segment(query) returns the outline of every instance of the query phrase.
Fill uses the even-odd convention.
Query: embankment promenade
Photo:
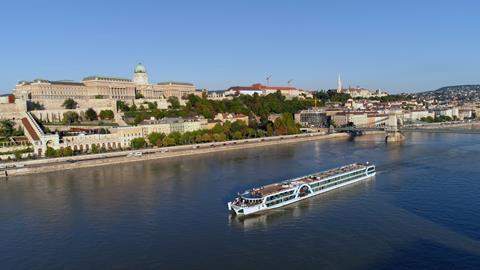
[[[0,178],[22,175],[34,174],[100,166],[136,162],[158,159],[204,154],[223,151],[227,151],[258,147],[310,141],[330,139],[346,139],[350,136],[345,133],[326,134],[322,133],[304,134],[279,136],[211,143],[196,144],[179,146],[122,151],[97,154],[81,155],[77,156],[31,160],[22,162],[15,163],[16,167],[9,166],[7,169],[0,169]]]

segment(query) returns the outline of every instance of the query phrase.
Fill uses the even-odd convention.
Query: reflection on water
[[[169,159],[12,178],[0,183],[0,260],[2,269],[224,269],[296,269],[301,265],[302,269],[480,269],[480,211],[480,180],[480,135],[464,134],[409,133],[404,144],[385,144],[381,135],[361,139],[309,142]],[[359,161],[369,161],[378,166],[376,177],[272,211],[246,218],[230,217],[226,205],[239,191]]]

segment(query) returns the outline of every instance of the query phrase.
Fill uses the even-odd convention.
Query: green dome
[[[135,68],[134,71],[136,73],[146,73],[146,70],[144,66],[140,63],[138,63]]]

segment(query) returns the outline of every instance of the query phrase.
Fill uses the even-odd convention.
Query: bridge
[[[335,128],[334,130],[338,132],[346,132],[356,136],[364,135],[365,133],[383,131],[387,134],[386,140],[391,140],[393,135],[395,137],[394,141],[403,140],[401,132],[414,132],[437,133],[446,133],[469,134],[480,134],[480,121],[466,122],[440,123],[427,123],[407,125],[399,125],[399,122],[395,114],[391,114],[386,117],[379,119],[374,123],[370,123],[367,125],[360,125]]]
[[[385,140],[388,142],[403,141],[404,137],[400,130],[398,126],[398,119],[395,113],[389,115],[382,118],[378,119],[374,122],[363,125],[356,125],[334,128],[335,131],[340,132],[346,132],[351,134],[354,136],[358,136],[363,135],[368,132],[379,131],[385,132],[386,136]]]

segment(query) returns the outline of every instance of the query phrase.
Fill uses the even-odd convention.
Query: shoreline
[[[164,148],[159,148],[135,150],[98,154],[36,160],[18,162],[25,167],[15,168],[8,168],[0,171],[0,178],[7,178],[13,176],[29,175],[34,174],[93,167],[144,161],[204,154],[250,148],[277,145],[319,140],[346,139],[351,136],[343,132],[334,134],[309,134],[268,137],[261,139],[251,139],[245,140],[229,141],[219,144],[214,147],[210,143],[204,144],[197,144]],[[141,152],[143,156],[126,157],[130,152]],[[8,175],[4,174],[7,170]]]

